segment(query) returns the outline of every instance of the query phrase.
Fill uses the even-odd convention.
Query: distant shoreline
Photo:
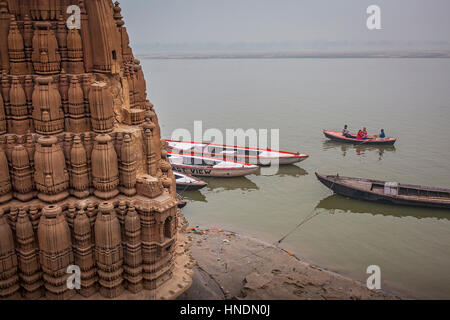
[[[189,59],[193,60],[198,59],[381,59],[379,58],[388,59],[446,59],[450,58],[450,51],[418,51],[414,52],[402,51],[392,51],[390,52],[293,52],[285,53],[253,52],[231,53],[158,53],[138,54],[137,56],[141,59],[181,60],[185,59]]]

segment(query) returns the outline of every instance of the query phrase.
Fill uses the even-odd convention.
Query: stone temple
[[[154,108],[147,98],[146,83],[140,63],[133,55],[119,5],[108,0],[0,0],[0,299],[174,299],[191,285],[193,261],[188,252],[190,243],[185,233],[186,221],[177,206],[175,182]],[[79,28],[68,23],[78,11]],[[78,287],[76,279],[82,281]]]

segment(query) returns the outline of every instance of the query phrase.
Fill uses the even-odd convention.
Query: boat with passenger
[[[301,162],[309,158],[309,155],[282,151],[277,151],[269,149],[264,149],[243,147],[231,146],[207,143],[188,142],[168,140],[168,150],[179,153],[197,155],[241,162],[262,166],[266,166],[274,164],[287,165]]]

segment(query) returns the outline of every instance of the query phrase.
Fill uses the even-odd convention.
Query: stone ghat
[[[194,263],[184,255],[189,243],[184,236],[177,237],[177,230],[181,224],[177,219],[183,219],[176,202],[166,191],[152,200],[144,196],[137,196],[132,198],[120,196],[112,202],[103,202],[94,197],[81,201],[71,198],[59,203],[47,206],[38,200],[33,200],[23,207],[19,201],[12,201],[0,209],[0,265],[2,277],[0,281],[0,299],[17,299],[21,297],[29,299],[70,299],[79,293],[78,299],[91,297],[99,294],[105,298],[116,298],[122,295],[126,289],[129,295],[140,294],[148,298],[173,298],[191,285],[191,272],[185,268]],[[67,285],[67,280],[71,274],[67,273],[68,267],[75,265],[81,269],[81,287],[77,290],[70,290]],[[167,288],[174,287],[169,290],[157,290],[161,287]],[[173,277],[174,268],[177,274]]]

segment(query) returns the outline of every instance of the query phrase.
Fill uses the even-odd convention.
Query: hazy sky
[[[275,42],[308,43],[348,42],[361,45],[367,42],[379,43],[384,40],[391,44],[403,44],[409,42],[422,47],[434,42],[450,43],[450,0],[269,0],[121,0],[121,4],[133,45],[139,49],[155,47],[155,44],[206,43],[226,44],[235,43],[271,43]],[[382,14],[382,30],[369,31],[366,26],[367,15],[366,10],[370,4],[380,5]]]

